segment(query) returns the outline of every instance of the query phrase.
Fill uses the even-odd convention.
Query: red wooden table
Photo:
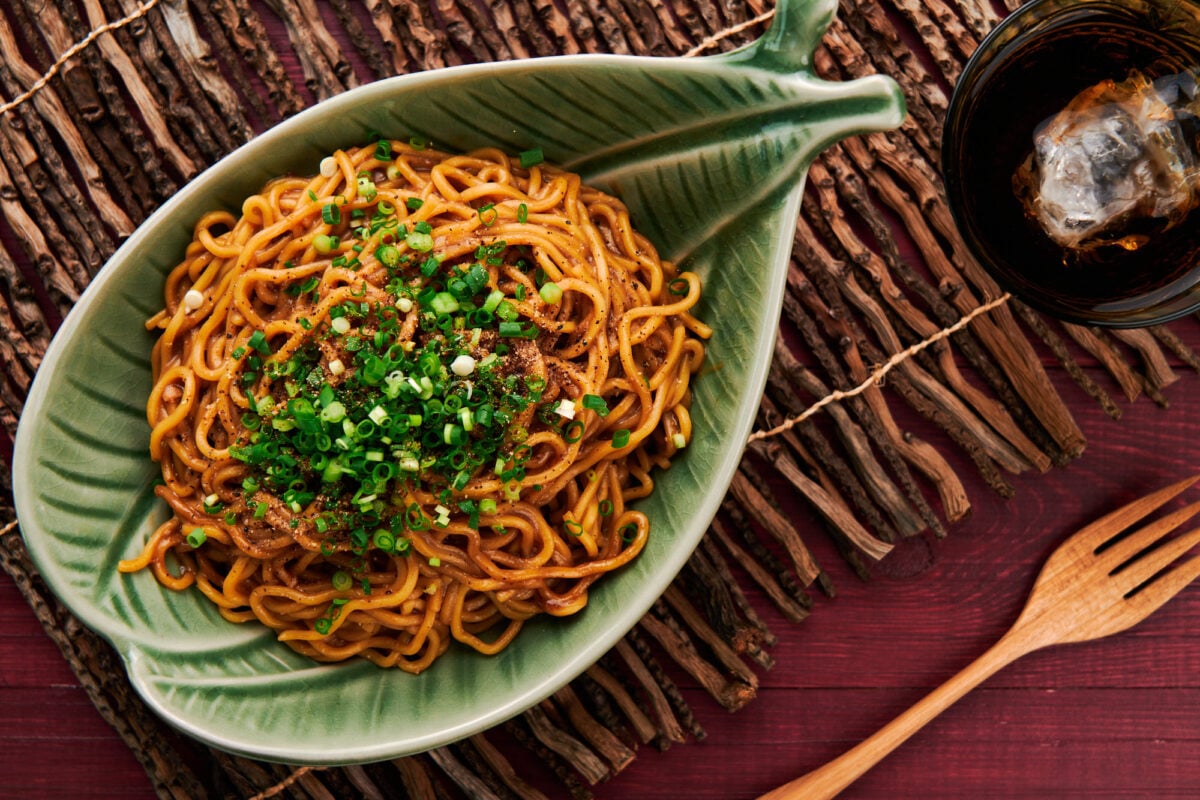
[[[837,598],[818,598],[813,617],[798,625],[786,622],[756,598],[779,638],[776,669],[764,674],[759,698],[737,714],[727,714],[696,687],[686,691],[709,737],[660,753],[644,747],[631,768],[596,793],[603,798],[749,798],[836,755],[870,733],[982,652],[1013,621],[1041,562],[1062,536],[1106,509],[1199,468],[1200,377],[1189,373],[1167,391],[1172,407],[1163,410],[1145,398],[1123,406],[1125,418],[1115,423],[1053,366],[1050,371],[1090,440],[1086,453],[1066,468],[1016,478],[1017,497],[1004,502],[963,469],[975,512],[943,541],[909,540],[897,548],[867,585],[854,578],[815,525],[806,538],[837,583]],[[865,800],[904,798],[1180,798],[1200,795],[1200,585],[1195,585],[1140,627],[1109,640],[1035,653],[998,675],[940,718],[845,794]],[[0,787],[0,797],[140,798],[153,796],[139,765],[99,716],[10,581],[0,577]],[[1188,319],[1174,327],[1193,347],[1200,346],[1200,323]],[[936,434],[914,427],[935,442]]]

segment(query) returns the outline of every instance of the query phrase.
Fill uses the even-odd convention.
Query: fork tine
[[[1115,510],[1082,528],[1072,537],[1072,541],[1082,544],[1090,544],[1095,550],[1116,532],[1123,531],[1200,481],[1200,475],[1194,475],[1188,478],[1133,501],[1122,507]]]
[[[1117,570],[1122,565],[1181,525],[1200,511],[1200,500],[1151,523],[1122,539],[1117,540],[1112,546],[1098,555],[1098,565],[1110,571]]]
[[[1200,576],[1200,554],[1181,563],[1129,598],[1127,603],[1144,616],[1148,615],[1163,605]]]
[[[1113,576],[1124,588],[1125,593],[1130,591],[1149,580],[1176,561],[1200,542],[1200,528],[1198,528],[1165,543],[1128,564]]]

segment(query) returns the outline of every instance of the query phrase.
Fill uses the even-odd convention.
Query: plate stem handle
[[[834,17],[838,7],[838,0],[778,0],[772,24],[750,49],[750,60],[760,67],[781,72],[812,71],[812,55]]]

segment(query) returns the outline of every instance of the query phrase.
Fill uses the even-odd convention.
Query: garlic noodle
[[[244,202],[240,216],[216,210],[199,219],[184,259],[165,279],[165,308],[146,323],[159,337],[151,355],[154,384],[147,406],[151,457],[161,464],[163,483],[155,489],[172,511],[137,557],[119,564],[124,573],[148,569],[169,589],[197,588],[232,622],[259,621],[293,649],[322,662],[358,657],[419,673],[457,640],[486,654],[501,651],[534,614],[570,615],[584,608],[592,582],[636,557],[650,535],[647,518],[628,504],[654,490],[653,467],[664,468],[691,437],[690,380],[702,364],[709,329],[689,313],[701,295],[698,277],[660,259],[652,245],[633,230],[622,202],[582,184],[578,176],[543,164],[539,150],[510,157],[493,148],[456,156],[410,142],[383,140],[326,157],[317,176],[276,178]]]

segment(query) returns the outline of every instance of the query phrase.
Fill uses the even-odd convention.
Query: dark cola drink
[[[1082,315],[1091,307],[1112,315],[1146,306],[1200,280],[1200,191],[1197,67],[1200,54],[1172,30],[1156,30],[1154,17],[1127,10],[1122,4],[1083,2],[1027,42],[1008,45],[1019,49],[970,87],[969,146],[961,148],[959,182],[971,188],[964,221],[995,262],[1025,275],[1047,298],[1064,297]],[[1008,282],[1020,285],[1020,274]]]
[[[1184,72],[1151,80],[1136,69],[1123,81],[1106,80],[1077,94],[1064,109],[1040,124],[1033,135],[1033,150],[1013,175],[1013,188],[1029,216],[1067,254],[1079,259],[1086,253],[1112,247],[1131,252],[1151,245],[1160,234],[1184,222],[1200,201],[1200,159],[1196,152],[1200,105],[1200,90],[1194,73]]]

